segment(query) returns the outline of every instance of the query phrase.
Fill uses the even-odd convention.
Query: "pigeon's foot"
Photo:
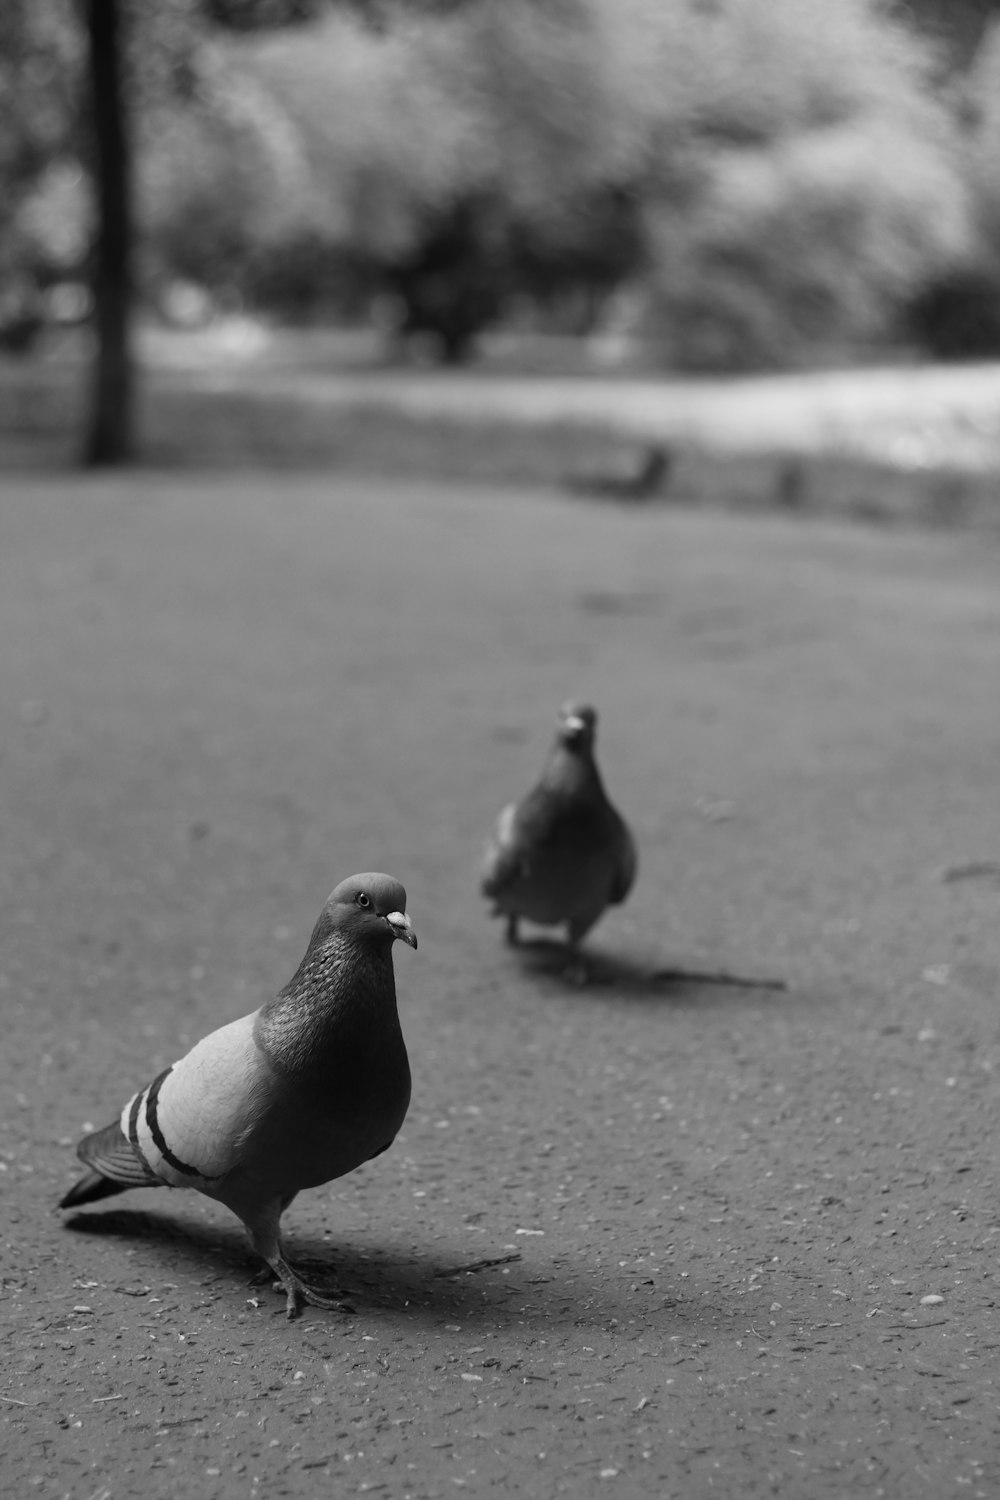
[[[568,962],[563,972],[563,977],[565,981],[579,988],[585,988],[590,982],[590,970],[584,957],[575,950],[571,948]]]
[[[518,932],[518,916],[515,914],[508,914],[506,928],[506,942],[512,946],[517,946],[519,941]]]
[[[306,1282],[283,1259],[279,1258],[271,1264],[271,1273],[279,1278],[273,1283],[274,1290],[283,1290],[286,1295],[286,1315],[290,1320],[297,1317],[303,1305],[307,1304],[327,1310],[352,1314],[357,1310],[342,1297],[322,1291]]]
[[[275,1289],[283,1289],[286,1293],[286,1315],[289,1320],[295,1319],[299,1314],[303,1304],[350,1315],[356,1312],[355,1307],[341,1297],[326,1294],[298,1279],[291,1284],[284,1280],[275,1283]]]

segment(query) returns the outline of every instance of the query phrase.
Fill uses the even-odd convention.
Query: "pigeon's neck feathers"
[[[344,1054],[356,1036],[399,1029],[391,944],[377,945],[350,941],[328,927],[318,942],[315,936],[292,980],[258,1012],[253,1032],[258,1045],[280,1072],[300,1074],[324,1070],[333,1054]]]
[[[604,787],[592,751],[584,746],[569,748],[558,740],[550,754],[542,773],[540,786],[550,792],[565,796],[591,795],[604,796]]]

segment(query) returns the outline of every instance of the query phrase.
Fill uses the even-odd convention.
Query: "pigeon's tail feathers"
[[[106,1127],[83,1138],[77,1148],[77,1155],[91,1170],[71,1188],[59,1204],[62,1209],[101,1199],[134,1187],[163,1185],[122,1131],[120,1123],[116,1121]]]
[[[84,1164],[125,1187],[134,1187],[159,1182],[146,1160],[124,1133],[118,1120],[82,1139],[77,1148],[77,1155]]]
[[[76,1182],[57,1204],[60,1209],[68,1209],[84,1205],[126,1191],[128,1185],[112,1181],[96,1171],[91,1171]]]

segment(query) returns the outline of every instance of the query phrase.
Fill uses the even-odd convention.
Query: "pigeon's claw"
[[[356,1315],[356,1308],[350,1303],[338,1297],[325,1295],[310,1287],[303,1286],[299,1291],[298,1296],[308,1304],[322,1309],[339,1312],[348,1315]],[[300,1309],[300,1302],[294,1300],[295,1311],[289,1310],[289,1306],[286,1301],[286,1315],[291,1319],[297,1316]]]
[[[590,972],[585,958],[580,953],[575,953],[563,972],[563,977],[566,982],[578,988],[586,988],[590,981]]]
[[[289,1320],[295,1319],[306,1304],[328,1310],[353,1315],[357,1310],[341,1297],[323,1292],[303,1280],[282,1257],[272,1263],[272,1272],[277,1276],[272,1289],[286,1293],[286,1315]]]

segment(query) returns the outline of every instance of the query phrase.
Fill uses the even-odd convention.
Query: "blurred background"
[[[809,487],[788,454],[935,472],[930,510],[958,509],[1000,453],[1000,382],[991,368],[920,378],[929,363],[1000,359],[1000,2],[991,0],[541,0],[70,0],[4,0],[0,39],[0,459],[52,458],[326,462],[563,479],[581,487],[676,480],[678,442],[700,452],[687,486],[711,490],[707,453],[729,446],[779,457],[759,481],[774,499],[795,507]],[[523,452],[482,443],[482,422],[526,426]],[[723,397],[736,376],[759,392],[740,415]],[[597,460],[609,436],[622,444],[606,477]],[[802,403],[807,374],[824,416]],[[872,506],[855,484],[850,504]]]

